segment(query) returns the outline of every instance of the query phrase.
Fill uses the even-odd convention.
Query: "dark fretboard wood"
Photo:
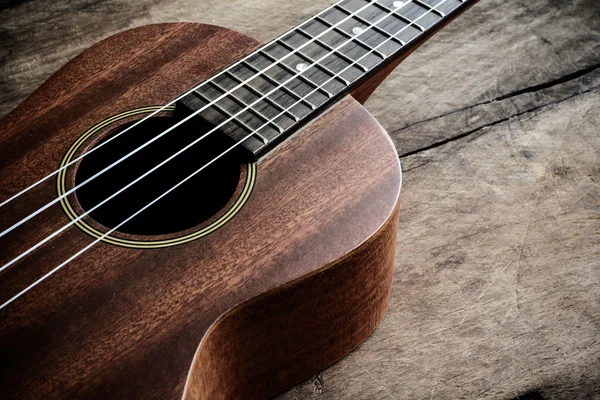
[[[407,52],[419,36],[427,34],[471,2],[466,0],[409,0],[405,1],[383,0],[343,0],[257,50],[249,56],[202,84],[178,103],[179,108],[189,113],[195,112],[228,136],[243,149],[246,158],[254,160],[264,154],[341,96],[353,90],[359,83]]]

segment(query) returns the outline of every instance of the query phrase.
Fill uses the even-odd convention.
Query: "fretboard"
[[[409,50],[420,38],[468,5],[471,0],[412,0],[408,1],[380,0],[343,0],[261,48],[203,83],[179,102],[178,106],[189,112],[195,113],[225,134],[242,149],[248,159],[255,160],[314,117],[326,107],[354,89],[363,81]]]

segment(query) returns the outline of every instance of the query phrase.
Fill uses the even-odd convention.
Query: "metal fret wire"
[[[211,81],[241,64],[256,54],[260,49],[265,48],[279,40],[283,39],[287,35],[292,32],[297,28],[293,28],[276,38],[266,44],[223,70],[212,76],[206,80],[168,103],[139,121],[91,149],[62,167],[46,176],[9,198],[0,203],[0,207],[4,206],[20,196],[64,170],[77,162],[87,155],[92,153],[110,142],[138,125],[164,111],[168,107],[173,105],[178,101],[184,98]],[[299,48],[277,62],[271,65],[231,90],[232,92],[246,84],[260,74],[265,72],[296,52]],[[318,17],[337,6],[345,0],[340,0],[311,19]],[[224,98],[225,94],[207,105],[205,109]],[[330,30],[328,29],[313,39],[313,41]],[[353,17],[352,15],[339,22],[340,24]],[[116,162],[118,163],[134,153],[131,153]],[[378,0],[373,0],[363,8],[367,7]],[[188,117],[188,119],[196,115],[196,112]],[[184,124],[187,118],[179,122]],[[309,40],[303,47],[312,42]],[[174,125],[171,129],[175,128],[180,125]],[[204,110],[197,110],[198,113]],[[304,21],[301,25],[307,22],[309,21]],[[356,12],[362,11],[362,8]]]
[[[59,265],[44,275],[0,306],[0,310],[2,309],[42,282],[70,262],[88,250],[96,244],[138,215],[176,189],[192,178],[206,168],[234,149],[255,133],[252,132],[215,158],[188,176],[129,217],[113,228],[108,231]],[[414,21],[414,23],[449,0],[442,0]],[[353,63],[357,63],[373,51],[369,51]],[[373,50],[375,50],[391,39],[390,38],[376,46]],[[372,24],[373,25],[377,24],[390,15],[389,14]],[[196,143],[192,143],[178,153],[184,151]],[[72,221],[65,227],[61,228],[62,231],[76,221]],[[317,89],[314,90],[302,98],[306,98],[317,90]],[[319,86],[323,86],[334,78],[333,77]],[[394,35],[394,36],[400,33],[410,25],[408,25]],[[354,64],[350,64],[343,70],[340,73],[351,67]],[[300,102],[300,100],[288,108],[288,110]],[[351,39],[340,46],[342,47],[351,41]],[[462,3],[466,0],[458,0]],[[35,249],[31,248],[27,253]],[[280,113],[276,118],[284,113]],[[217,126],[213,131],[219,128]],[[209,131],[206,135],[211,134]],[[6,267],[5,265],[0,271]],[[417,36],[410,41],[413,41]],[[320,58],[317,62],[321,61]],[[384,61],[383,59],[380,63]]]
[[[313,41],[309,41],[294,51],[260,71],[228,92],[225,93],[208,104],[175,124],[158,135],[111,164],[57,198],[51,201],[34,212],[0,233],[0,238],[33,218],[93,180],[131,156],[135,154],[197,115],[203,111],[209,108],[238,89],[272,68],[279,64],[293,54],[312,42]],[[0,207],[6,204],[26,191],[36,186],[67,167],[111,141],[144,121],[160,112],[170,105],[208,83],[235,66],[244,62],[246,58],[237,63],[229,67],[226,71],[222,71],[175,100],[141,120],[82,155],[36,183],[24,191],[1,203]],[[340,21],[336,26],[352,18],[354,14],[359,12],[373,4],[376,0],[371,0],[368,4]],[[335,7],[344,0],[342,0],[319,14],[320,15]],[[314,41],[329,31],[328,29],[312,40]],[[260,49],[252,53],[246,57],[248,58],[258,53]],[[238,114],[224,122],[223,125],[238,115]],[[300,73],[291,78],[295,79]],[[288,80],[283,84],[288,84]],[[246,111],[247,107],[241,111]]]

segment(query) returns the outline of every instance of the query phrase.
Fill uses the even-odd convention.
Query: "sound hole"
[[[216,214],[225,206],[235,193],[240,177],[240,164],[233,151],[219,159],[129,221],[116,229],[120,232],[137,235],[163,235],[184,231],[200,224]],[[220,134],[212,133],[193,146],[89,214],[96,221],[108,228],[115,228],[131,216],[221,154],[231,145]],[[82,209],[88,211],[207,132],[211,128],[201,121],[188,121],[97,177],[75,192]],[[122,134],[84,158],[78,167],[75,178],[77,186],[174,125],[178,120],[174,117],[156,117],[148,120]],[[96,146],[131,126],[133,122],[123,126],[99,142]]]

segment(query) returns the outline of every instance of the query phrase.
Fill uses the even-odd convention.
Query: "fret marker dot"
[[[364,32],[364,29],[360,27],[356,27],[352,29],[352,32],[357,35],[362,34],[360,33]]]
[[[394,7],[399,8],[403,7],[406,3],[407,2],[401,1],[394,1],[393,4]]]
[[[299,63],[298,65],[297,63],[296,69],[301,72],[305,71],[308,67],[309,66],[305,63]]]

